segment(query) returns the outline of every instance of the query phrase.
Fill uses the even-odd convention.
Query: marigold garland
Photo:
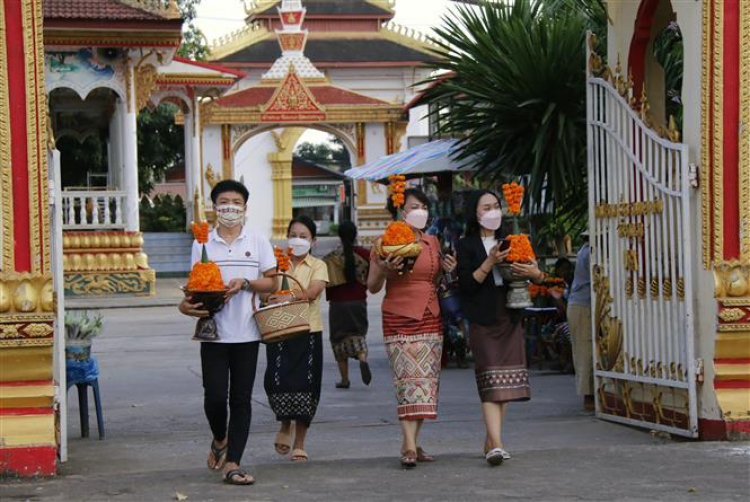
[[[208,243],[209,227],[208,222],[202,222],[200,223],[192,223],[192,232],[194,236],[198,243],[203,244]]]
[[[208,259],[205,245],[208,241],[209,227],[207,222],[192,224],[193,235],[198,243],[202,244],[202,254],[201,261],[194,264],[188,279],[187,289],[193,291],[218,291],[226,289],[223,280],[219,266]]]
[[[388,178],[390,183],[389,186],[389,190],[391,194],[391,199],[393,203],[394,207],[399,208],[404,205],[405,201],[404,193],[406,189],[405,176],[401,175],[393,175]]]
[[[521,205],[523,198],[524,190],[523,186],[514,181],[514,182],[502,185],[502,189],[504,197],[508,205],[508,211],[509,215],[518,215],[521,211]]]

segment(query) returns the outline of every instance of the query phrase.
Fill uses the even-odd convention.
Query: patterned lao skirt
[[[441,319],[426,311],[421,321],[389,313],[383,312],[383,329],[385,345],[393,375],[397,398],[397,413],[400,420],[436,419],[437,415],[439,377],[443,340]]]
[[[530,399],[529,373],[527,367],[522,322],[505,307],[506,297],[504,288],[498,291],[496,323],[490,326],[483,326],[471,323],[469,331],[469,342],[475,362],[476,381],[481,401],[501,403],[513,401],[524,401]]]

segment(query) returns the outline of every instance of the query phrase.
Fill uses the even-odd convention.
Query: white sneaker
[[[499,449],[503,459],[506,460],[510,459],[511,457],[510,453],[505,450],[501,448]]]
[[[503,450],[500,448],[494,448],[486,453],[485,458],[488,463],[493,466],[498,466],[502,464],[504,459],[503,454]]]

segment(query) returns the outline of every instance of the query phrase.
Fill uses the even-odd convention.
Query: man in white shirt
[[[232,180],[225,180],[216,184],[211,193],[218,226],[211,232],[205,245],[208,257],[220,267],[223,280],[229,289],[225,306],[214,315],[219,340],[201,343],[201,361],[204,392],[204,410],[213,434],[208,463],[209,469],[222,470],[224,481],[229,484],[246,485],[254,483],[254,478],[239,466],[247,442],[251,419],[251,401],[257,363],[260,334],[253,316],[252,293],[270,292],[276,287],[272,276],[275,272],[276,262],[272,247],[268,239],[250,232],[244,224],[248,190],[242,183]],[[191,297],[186,297],[179,307],[181,313],[195,317],[204,317],[208,315],[200,303],[192,303]],[[192,253],[192,264],[201,261],[202,245],[194,241]]]

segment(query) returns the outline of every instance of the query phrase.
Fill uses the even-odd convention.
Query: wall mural
[[[109,87],[124,97],[124,67],[121,52],[116,49],[103,49],[83,48],[77,51],[61,51],[45,53],[45,75],[47,91],[62,87],[73,89],[84,99],[91,90],[98,87]]]

